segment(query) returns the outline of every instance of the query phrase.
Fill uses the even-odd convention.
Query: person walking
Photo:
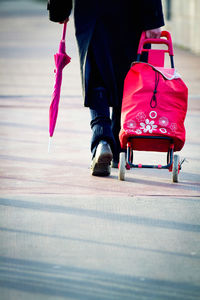
[[[121,108],[123,93],[123,86],[125,77],[130,67],[132,62],[136,60],[139,41],[142,32],[145,31],[147,38],[159,38],[161,33],[161,28],[164,24],[164,20],[161,0],[72,0],[48,0],[47,7],[49,11],[49,17],[51,21],[62,23],[68,21],[70,15],[73,10],[75,29],[75,33],[79,51],[82,86],[84,101],[84,105],[90,109],[91,119],[90,125],[92,130],[91,147],[92,156],[91,169],[91,174],[95,176],[109,176],[111,171],[111,167],[118,167],[119,155],[121,151],[119,139]],[[112,113],[109,112],[112,107]]]

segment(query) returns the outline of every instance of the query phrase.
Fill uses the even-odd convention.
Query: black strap
[[[153,95],[151,99],[150,104],[151,108],[155,108],[157,105],[157,99],[156,97],[158,84],[159,82],[159,72],[158,72],[155,70],[154,69],[155,73],[155,87],[153,93]]]

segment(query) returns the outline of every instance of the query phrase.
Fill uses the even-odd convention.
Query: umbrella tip
[[[50,149],[52,140],[52,137],[49,137],[48,148],[48,153],[50,153]]]

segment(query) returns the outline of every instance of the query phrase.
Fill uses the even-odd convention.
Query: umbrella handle
[[[64,21],[63,30],[62,39],[61,39],[59,47],[59,53],[61,53],[65,54],[65,38],[66,34],[67,24],[68,21],[66,21],[65,23]]]
[[[67,26],[67,22],[64,22],[63,29],[63,33],[62,38],[63,42],[65,39]]]

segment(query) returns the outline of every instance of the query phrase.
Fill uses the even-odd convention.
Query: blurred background
[[[200,54],[200,0],[162,0],[165,15],[166,29],[170,31],[172,35],[175,44],[186,49],[188,49],[197,54]]]

